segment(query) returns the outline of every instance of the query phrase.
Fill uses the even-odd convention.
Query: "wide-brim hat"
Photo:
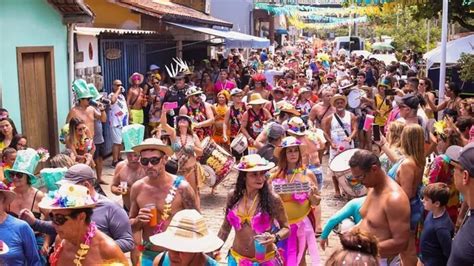
[[[177,128],[178,122],[179,121],[182,119],[186,119],[189,123],[191,126],[193,122],[193,120],[190,116],[186,115],[177,115],[179,116],[175,116],[175,123],[174,123]]]
[[[354,83],[349,81],[350,82],[341,82],[341,85],[337,88],[340,90],[345,90],[354,86],[356,85]]]
[[[343,99],[346,105],[347,105],[347,97],[343,95],[339,94],[335,94],[331,99],[331,105],[334,106],[334,103],[336,100]]]
[[[203,91],[199,88],[195,86],[192,86],[188,88],[185,94],[187,98],[192,96],[195,95],[199,95],[203,94]]]
[[[266,171],[271,169],[275,167],[275,164],[261,157],[260,155],[256,154],[250,154],[252,155],[247,155],[242,157],[239,163],[233,167],[239,171],[246,172],[253,172]]]
[[[311,90],[307,89],[309,88],[304,87],[302,88],[298,91],[298,95],[300,95],[307,92],[311,92]]]
[[[80,185],[65,183],[54,193],[50,193],[45,196],[38,205],[41,209],[53,210],[66,209],[73,209],[94,208],[96,205],[96,203],[91,196],[89,191],[87,187]]]
[[[11,169],[7,169],[3,172],[6,178],[9,182],[12,182],[11,175],[12,172],[18,172],[27,175],[31,184],[35,184],[37,179],[34,173],[38,164],[39,164],[40,158],[37,151],[31,148],[26,149],[17,151],[17,156],[13,165]]]
[[[0,193],[3,193],[5,197],[7,202],[5,203],[8,205],[15,199],[16,195],[16,193],[8,188],[4,183],[0,181]]]
[[[140,144],[132,148],[136,153],[140,153],[141,151],[148,150],[158,150],[164,153],[168,156],[174,155],[173,154],[173,152],[170,146],[164,144],[160,139],[154,138],[150,138],[146,139]]]
[[[135,76],[139,76],[140,78],[139,82],[140,84],[143,83],[144,79],[144,75],[140,74],[142,73],[134,72],[129,78],[129,84],[133,84],[133,77]]]
[[[281,113],[282,112],[284,112],[292,114],[296,116],[300,116],[301,114],[295,107],[294,105],[289,102],[285,101],[280,101],[282,102],[277,103],[277,109],[274,113],[274,115],[277,115]]]
[[[249,100],[248,104],[252,105],[256,105],[265,104],[267,101],[259,94],[261,93],[252,93]]]
[[[274,151],[274,156],[278,158],[281,156],[281,152],[285,149],[289,147],[299,147],[300,152],[302,153],[304,149],[303,143],[299,140],[292,136],[288,136],[283,139],[280,146],[276,147]]]
[[[150,242],[157,246],[163,247],[169,250],[191,253],[208,253],[218,249],[225,243],[216,235],[209,232],[203,216],[193,209],[186,209],[180,211],[175,214],[165,232],[154,235],[150,237]]]
[[[305,136],[306,134],[306,126],[303,120],[299,117],[292,117],[288,122],[287,124],[288,126],[287,132],[294,135],[299,136]]]

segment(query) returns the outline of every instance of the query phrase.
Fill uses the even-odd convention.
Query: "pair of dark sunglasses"
[[[161,162],[162,157],[152,157],[150,158],[141,158],[140,161],[141,165],[146,166],[148,166],[150,162],[152,165],[156,165]]]
[[[22,179],[24,174],[19,172],[12,172],[14,171],[10,172],[11,179],[12,178]]]
[[[64,225],[67,221],[68,220],[72,219],[73,218],[69,215],[67,215],[57,214],[49,213],[49,217],[52,222],[57,225],[60,226]]]

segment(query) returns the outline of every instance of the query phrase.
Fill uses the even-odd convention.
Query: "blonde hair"
[[[416,164],[419,168],[424,168],[426,158],[424,154],[424,131],[422,127],[417,124],[410,124],[405,126],[402,132],[401,137],[401,148],[404,155],[412,159]]]
[[[400,121],[392,121],[389,125],[388,130],[389,134],[388,136],[388,140],[387,140],[391,148],[392,147],[399,148],[401,145],[401,136],[404,126],[405,128],[405,123],[404,123]]]

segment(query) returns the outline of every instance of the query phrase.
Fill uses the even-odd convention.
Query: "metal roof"
[[[75,34],[81,35],[96,36],[102,33],[124,34],[156,34],[159,33],[155,31],[143,30],[133,30],[127,29],[107,28],[83,27],[78,27],[76,26],[74,30]]]

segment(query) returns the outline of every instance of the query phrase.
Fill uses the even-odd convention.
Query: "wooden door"
[[[53,47],[26,47],[24,48],[17,48],[18,67],[19,79],[19,90],[22,125],[22,134],[26,135],[28,139],[28,145],[35,149],[42,147],[46,148],[52,156],[58,153],[57,121],[54,74],[54,52]]]

